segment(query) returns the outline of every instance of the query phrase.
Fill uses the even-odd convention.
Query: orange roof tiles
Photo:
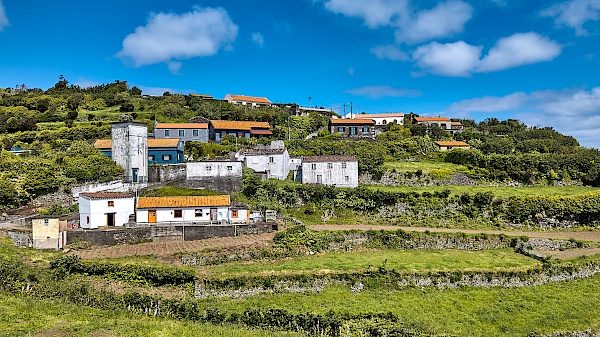
[[[330,119],[330,123],[334,125],[374,125],[375,123],[376,122],[370,119],[332,119],[334,118]]]
[[[403,117],[404,115],[404,113],[384,113],[380,114],[359,114],[354,116],[355,119],[363,119],[378,118],[397,117]]]
[[[156,129],[206,129],[208,128],[208,124],[206,123],[158,123],[155,128]]]
[[[465,142],[461,141],[437,141],[434,143],[441,147],[469,147],[469,144]]]
[[[419,122],[424,122],[428,121],[433,122],[439,121],[440,122],[450,122],[450,119],[445,117],[415,117],[415,120]]]
[[[210,121],[214,129],[221,130],[250,130],[254,128],[259,128],[270,129],[270,126],[268,122],[244,121],[236,121],[214,120]]]
[[[230,206],[230,197],[227,195],[220,195],[216,196],[182,196],[160,197],[143,197],[139,198],[137,207],[142,209],[155,208],[174,208],[197,207],[226,206]]]
[[[240,95],[233,95],[229,94],[229,98],[230,96],[232,100],[238,101],[242,101],[256,103],[260,103],[271,104],[271,103],[267,98],[261,97],[256,97]]]
[[[462,126],[462,123],[460,122],[451,122],[451,125]]]
[[[164,138],[158,139],[148,138],[148,148],[164,148],[177,147],[180,141],[180,138]],[[108,149],[112,148],[112,140],[106,140],[95,140],[94,147],[101,149]]]

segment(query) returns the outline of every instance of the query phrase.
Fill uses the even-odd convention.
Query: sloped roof
[[[156,129],[206,129],[208,128],[208,124],[206,123],[158,123],[155,128]]]
[[[357,161],[357,158],[353,156],[342,156],[328,155],[324,155],[322,156],[313,156],[303,157],[303,162],[342,162],[353,161]]]
[[[246,121],[238,121],[216,120],[211,120],[210,122],[214,129],[223,130],[250,130],[254,128],[270,129],[270,126],[268,122]]]
[[[247,102],[258,103],[271,104],[271,103],[267,98],[261,97],[256,97],[240,95],[235,95],[229,94],[229,96],[232,100],[239,101],[243,101]]]
[[[437,141],[434,143],[441,147],[467,147],[471,146],[467,143],[462,141]]]
[[[129,198],[133,198],[133,196],[131,193],[123,192],[87,192],[85,193],[80,193],[80,195],[86,197],[90,199],[112,199]]]
[[[230,206],[230,199],[228,195],[220,195],[218,196],[182,196],[160,197],[143,197],[139,198],[137,208],[145,209],[152,208],[174,208],[195,207]]]
[[[462,126],[462,123],[460,122],[451,122],[451,125],[458,126]]]
[[[330,119],[330,123],[334,125],[374,125],[375,123],[376,122],[370,119],[332,119],[334,118]]]
[[[403,117],[404,115],[405,114],[400,112],[398,113],[392,113],[372,114],[359,114],[354,116],[355,119],[362,119],[379,118],[398,117]]]
[[[269,130],[253,129],[251,131],[250,129],[250,134],[253,135],[270,135],[274,134]]]
[[[424,122],[428,121],[433,122],[439,121],[440,122],[450,122],[450,119],[445,117],[415,117],[415,120],[419,122]]]
[[[177,147],[180,141],[180,138],[162,138],[158,139],[148,138],[148,148],[170,148]],[[94,147],[101,149],[112,149],[112,140],[107,140],[103,139],[101,140],[95,140]]]
[[[246,155],[248,156],[255,155],[280,155],[284,153],[285,153],[286,149],[243,149],[238,152],[242,155]]]

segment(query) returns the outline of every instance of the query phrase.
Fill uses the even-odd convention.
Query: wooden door
[[[156,210],[148,210],[148,222],[151,223],[156,223],[157,219],[157,214]]]

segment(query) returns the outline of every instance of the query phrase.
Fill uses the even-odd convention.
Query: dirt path
[[[461,232],[471,234],[477,234],[481,233],[492,234],[503,234],[511,236],[525,236],[535,238],[558,239],[563,239],[567,240],[572,238],[574,239],[588,241],[600,242],[600,231],[552,231],[544,232],[522,231],[483,230],[456,229],[450,228],[407,227],[397,226],[369,225],[313,225],[309,228],[316,230],[349,230],[353,229],[364,230],[396,230],[400,229],[406,231],[426,232],[424,231],[451,233]]]
[[[272,240],[275,234],[273,233],[265,233],[256,235],[244,235],[236,237],[212,238],[194,241],[180,241],[154,242],[131,245],[101,246],[92,248],[88,250],[75,251],[74,254],[86,259],[93,258],[114,258],[139,255],[137,256],[153,255],[159,257],[170,256],[177,253],[186,252],[197,252],[205,249],[224,248],[259,246],[263,246],[269,244]]]

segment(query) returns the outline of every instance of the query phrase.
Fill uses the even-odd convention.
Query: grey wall
[[[156,129],[154,133],[154,137],[158,139],[159,138],[178,138],[185,142],[187,141],[191,141],[208,142],[208,129],[191,129],[185,128],[187,129],[172,128],[166,129],[162,128],[160,129]],[[193,136],[193,130],[198,130],[198,137]],[[179,131],[183,130],[185,136],[179,136]],[[165,130],[169,130],[169,136],[165,136]]]
[[[150,165],[149,168],[148,179],[150,183],[155,183],[172,181],[186,178],[186,163],[180,164],[156,165]]]

